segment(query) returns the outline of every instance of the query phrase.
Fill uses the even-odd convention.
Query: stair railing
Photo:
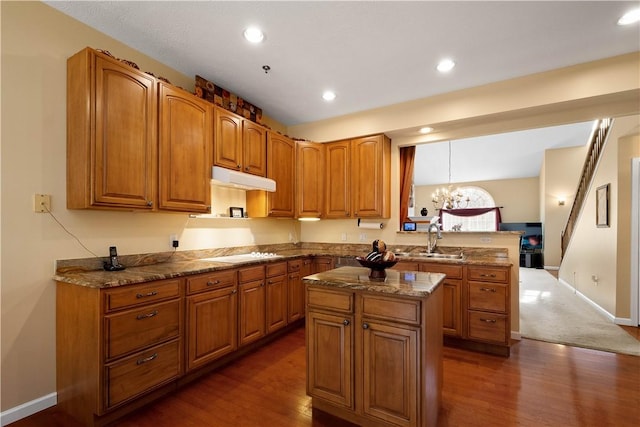
[[[585,200],[598,163],[609,133],[613,121],[610,117],[598,121],[597,126],[595,126],[590,138],[590,143],[583,167],[576,194],[566,225],[561,235],[561,259],[565,254],[572,236]]]

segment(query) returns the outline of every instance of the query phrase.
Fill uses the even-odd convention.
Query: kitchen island
[[[343,267],[307,276],[303,280],[306,286],[307,306],[306,338],[307,342],[307,392],[312,398],[313,410],[321,410],[362,426],[436,426],[441,398],[442,380],[442,283],[446,275],[439,273],[387,270],[386,278],[382,281],[369,279],[369,269],[358,267]]]

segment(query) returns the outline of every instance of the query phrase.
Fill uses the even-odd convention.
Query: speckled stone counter
[[[405,296],[426,297],[433,293],[446,276],[440,273],[418,272],[411,272],[387,270],[385,279],[381,281],[368,278],[370,269],[362,267],[341,267],[336,269],[311,275],[303,278],[303,283],[329,287],[339,288]]]

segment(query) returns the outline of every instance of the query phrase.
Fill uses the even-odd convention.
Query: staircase
[[[591,140],[579,182],[575,198],[565,227],[561,236],[561,256],[564,257],[570,241],[580,213],[587,195],[594,174],[614,119],[609,118],[600,119],[591,136]]]

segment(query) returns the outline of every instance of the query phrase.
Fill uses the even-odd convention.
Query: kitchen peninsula
[[[436,426],[441,397],[442,379],[442,314],[444,273],[404,271],[388,271],[384,280],[370,279],[368,268],[354,267],[343,267],[305,277],[307,304],[306,338],[307,342],[307,392],[312,398],[312,407],[363,426]]]

